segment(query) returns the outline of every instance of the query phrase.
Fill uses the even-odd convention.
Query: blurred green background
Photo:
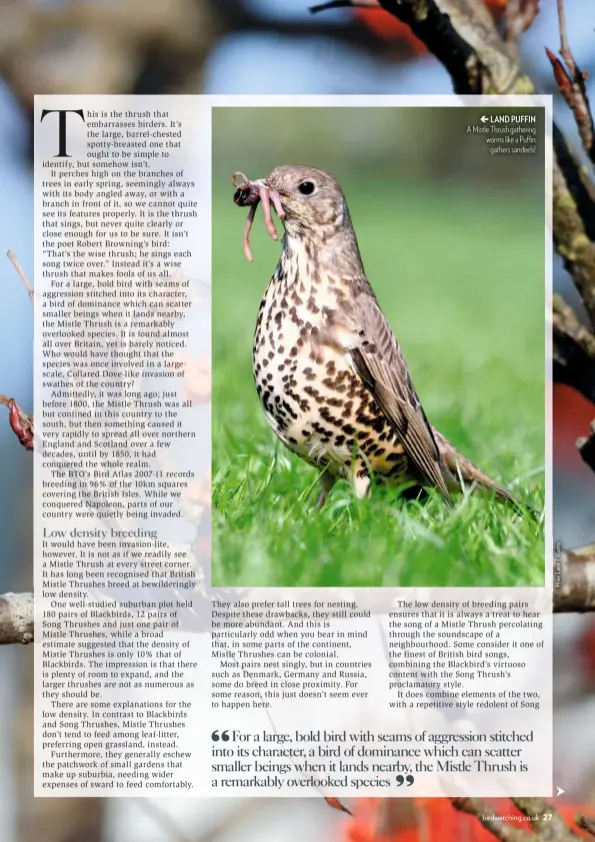
[[[356,501],[347,483],[337,484],[324,511],[315,511],[317,472],[284,449],[268,426],[256,395],[251,368],[252,339],[260,299],[278,260],[281,246],[268,238],[259,209],[252,234],[253,265],[244,260],[241,240],[246,211],[233,205],[229,175],[240,168],[251,178],[262,177],[280,163],[310,164],[331,171],[345,191],[369,279],[405,353],[415,385],[429,419],[470,459],[541,511],[544,499],[545,339],[544,158],[540,143],[535,155],[495,156],[480,135],[466,132],[487,110],[408,108],[215,109],[213,125],[213,584],[232,586],[499,586],[544,584],[543,526],[477,493],[460,499],[452,513],[435,494],[424,504],[400,500],[393,491],[376,489],[371,500]]]

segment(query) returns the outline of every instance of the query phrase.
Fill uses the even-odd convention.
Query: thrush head
[[[253,261],[249,238],[257,207],[262,202],[266,227],[273,240],[278,239],[270,208],[275,209],[284,226],[288,240],[296,239],[309,244],[310,255],[316,250],[325,252],[335,265],[340,259],[339,255],[343,253],[343,261],[354,265],[345,267],[357,272],[361,267],[361,260],[349,212],[343,192],[335,179],[323,170],[306,166],[287,165],[277,167],[264,179],[250,180],[240,171],[233,174],[231,180],[235,189],[234,201],[238,206],[250,208],[243,235],[244,250],[248,260]]]
[[[320,169],[304,166],[287,165],[276,168],[263,180],[271,191],[277,193],[284,213],[283,222],[288,234],[297,236],[307,234],[328,235],[345,224],[348,219],[348,213],[344,195],[339,185],[331,175]]]

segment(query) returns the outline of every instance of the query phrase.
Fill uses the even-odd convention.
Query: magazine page
[[[547,793],[551,787],[551,590],[545,462],[547,381],[545,311],[550,263],[545,232],[551,168],[551,109],[546,98],[482,103],[458,98],[301,99],[166,97],[91,97],[78,109],[73,96],[35,100],[36,276],[35,387],[36,406],[35,495],[36,585],[41,624],[36,655],[37,794],[140,794],[338,796],[385,794],[497,796]],[[459,221],[435,169],[410,180],[403,162],[437,127],[453,137],[455,154],[467,163]],[[527,246],[523,273],[511,273],[506,250],[519,218]],[[259,136],[261,125],[277,125],[281,137],[265,144]],[[345,127],[365,125],[368,142],[360,148]],[[203,505],[212,451],[213,506]],[[384,133],[394,136],[392,169],[385,160]],[[515,426],[508,424],[510,393],[517,394]],[[426,247],[433,228],[439,239],[431,258]],[[208,382],[214,384],[211,419],[206,402]],[[502,217],[504,197],[515,215]]]

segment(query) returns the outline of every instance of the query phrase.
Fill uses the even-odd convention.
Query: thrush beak
[[[246,256],[249,261],[253,260],[249,243],[249,236],[257,207],[260,201],[263,207],[266,228],[271,238],[278,241],[278,237],[271,213],[271,204],[280,218],[284,218],[285,213],[281,204],[280,196],[277,190],[271,188],[267,183],[266,179],[250,180],[241,172],[237,172],[232,175],[232,183],[235,188],[234,197],[235,204],[244,207],[249,205],[250,209],[244,231],[243,243]]]

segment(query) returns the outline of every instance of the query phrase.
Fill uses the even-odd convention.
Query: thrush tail
[[[492,492],[497,500],[510,504],[523,514],[529,513],[534,519],[538,519],[540,515],[534,508],[527,504],[501,484],[482,471],[458,451],[437,431],[435,435],[443,464],[448,470],[452,477],[447,483],[452,490],[461,490],[461,478],[464,484],[475,484],[488,491]]]

